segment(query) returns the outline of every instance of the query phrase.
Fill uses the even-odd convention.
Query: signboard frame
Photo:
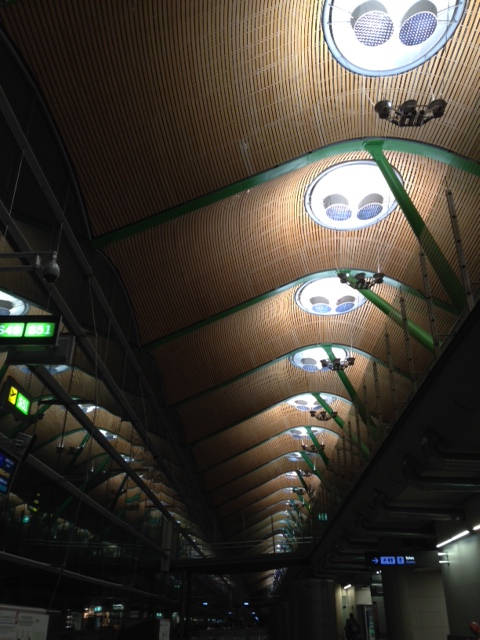
[[[20,315],[16,316],[0,316],[0,347],[17,346],[55,346],[58,341],[61,317],[54,315]],[[52,333],[45,336],[39,335],[35,335],[35,325],[46,325],[49,324],[54,324]],[[17,334],[7,335],[2,335],[2,327],[5,325],[18,325]],[[25,335],[28,331],[30,335]]]

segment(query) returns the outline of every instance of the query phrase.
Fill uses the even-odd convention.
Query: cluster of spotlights
[[[386,120],[399,127],[412,126],[418,127],[423,125],[435,118],[439,118],[444,115],[447,102],[442,99],[435,99],[427,105],[418,105],[416,100],[407,100],[398,107],[394,107],[390,101],[386,100],[379,101],[375,106],[375,110],[380,118]]]
[[[327,369],[331,371],[342,371],[346,369],[350,366],[353,366],[355,362],[355,357],[349,356],[344,359],[336,358],[329,360],[323,360],[321,361],[323,369]]]
[[[311,418],[312,417],[317,419],[317,420],[325,422],[337,417],[337,412],[333,410],[330,414],[324,410],[321,410],[317,411],[310,411]]]
[[[365,272],[360,272],[354,275],[354,282],[352,282],[348,279],[348,275],[344,272],[340,272],[338,276],[340,280],[343,284],[349,284],[353,288],[357,290],[367,290],[371,289],[375,285],[383,283],[384,278],[384,274],[380,272],[375,273],[371,276],[366,276]]]

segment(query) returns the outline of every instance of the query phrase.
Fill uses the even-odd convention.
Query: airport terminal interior
[[[114,639],[351,640],[463,640],[480,638],[480,411],[478,406],[480,347],[480,0],[0,0],[0,640]]]

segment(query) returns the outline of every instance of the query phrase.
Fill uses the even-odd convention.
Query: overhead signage
[[[0,323],[0,345],[55,345],[57,341],[60,321],[58,317],[50,316],[34,316],[25,315],[21,316],[12,316],[7,319],[3,317]]]
[[[1,404],[4,409],[10,410],[14,413],[20,413],[25,416],[29,416],[32,402],[28,395],[18,383],[13,378],[9,376],[2,390],[1,397]]]
[[[416,566],[416,561],[415,556],[411,555],[407,555],[391,554],[387,555],[373,554],[367,554],[366,559],[369,566],[376,569],[382,569],[392,567]]]

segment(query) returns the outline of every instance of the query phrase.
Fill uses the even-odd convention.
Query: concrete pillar
[[[387,630],[389,640],[434,640],[445,639],[448,634],[448,622],[445,598],[440,568],[427,569],[393,568],[382,571]]]
[[[291,617],[291,631],[290,640],[296,640],[332,640],[336,639],[336,615],[334,581],[325,579],[307,579],[294,582],[290,594],[290,603],[294,602],[293,613]]]
[[[473,636],[469,628],[470,621],[479,621],[480,615],[480,536],[477,532],[448,545],[439,550],[446,554],[439,558],[449,562],[441,564],[448,616],[450,627],[450,633],[454,636]]]

